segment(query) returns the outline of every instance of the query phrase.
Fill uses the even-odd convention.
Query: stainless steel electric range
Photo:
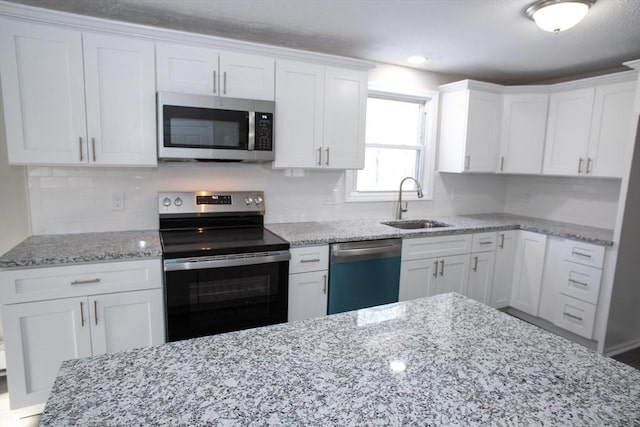
[[[160,233],[163,250],[164,280],[167,340],[172,341],[279,323],[287,321],[288,287],[289,243],[263,227],[265,207],[264,194],[258,191],[244,192],[200,192],[162,192],[158,194]]]

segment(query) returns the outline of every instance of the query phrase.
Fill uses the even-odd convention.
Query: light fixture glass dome
[[[542,29],[546,31],[558,33],[574,26],[582,20],[595,0],[540,0],[527,8],[526,15],[531,19]]]

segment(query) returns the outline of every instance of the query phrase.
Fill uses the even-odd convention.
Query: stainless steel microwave
[[[241,99],[167,92],[157,92],[158,123],[158,158],[162,160],[216,160],[227,161],[264,162],[274,160],[273,126],[275,103],[271,101]]]

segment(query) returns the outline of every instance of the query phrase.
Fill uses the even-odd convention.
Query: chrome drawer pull
[[[444,260],[441,260],[440,263],[440,276],[442,277],[444,274]]]
[[[434,271],[433,275],[436,279],[437,278],[438,272],[438,261],[435,261],[434,264]]]
[[[72,282],[71,281],[71,285],[89,284],[94,283],[98,283],[102,280],[98,278],[94,279],[86,280],[76,280]]]
[[[85,320],[84,319],[83,306],[83,302],[80,302],[80,307],[81,323],[81,327],[84,327]]]
[[[578,281],[571,279],[567,280],[571,283],[572,283],[586,287],[588,287],[588,284],[583,282]]]
[[[323,275],[323,294],[326,294],[327,292],[327,274]]]
[[[501,248],[499,249],[504,249],[505,234],[503,232],[501,235],[501,243],[499,247]]]
[[[483,242],[478,243],[481,245],[486,245],[493,244],[493,242],[491,241],[485,241]]]
[[[583,318],[578,316],[576,316],[566,312],[564,312],[563,315],[576,320],[579,321],[583,321]]]
[[[94,309],[94,316],[96,326],[98,324],[97,309],[97,301],[95,300],[93,301]]]
[[[476,256],[474,257],[475,263],[473,269],[474,272],[477,272],[478,270],[478,256]]]
[[[312,259],[302,259],[301,258],[300,263],[313,263],[320,262],[320,260],[319,258],[316,258]]]
[[[591,255],[580,252],[576,252],[574,249],[572,252],[572,255],[582,256],[587,258],[591,258]]]

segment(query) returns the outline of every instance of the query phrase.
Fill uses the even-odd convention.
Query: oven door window
[[[219,149],[235,149],[248,150],[248,112],[239,111],[186,107],[163,105],[163,111],[164,147]]]
[[[286,321],[288,296],[287,287],[288,262],[208,269],[176,271],[166,272],[165,282],[167,311],[168,340],[172,341],[278,323]]]

